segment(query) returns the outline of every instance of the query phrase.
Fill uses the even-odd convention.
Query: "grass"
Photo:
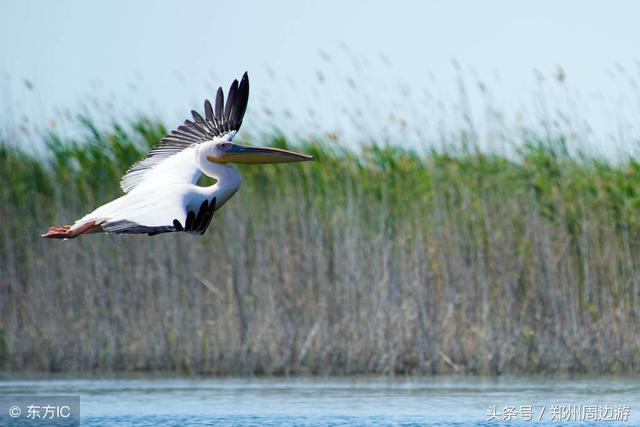
[[[640,159],[630,157],[616,162],[566,152],[562,135],[539,137],[530,132],[514,143],[513,155],[502,155],[470,146],[463,135],[445,148],[420,153],[390,145],[364,145],[356,151],[342,148],[328,139],[297,144],[294,148],[315,155],[319,161],[309,164],[241,168],[243,188],[215,217],[213,225],[202,238],[182,235],[144,236],[91,236],[71,241],[48,241],[37,237],[52,224],[68,223],[119,194],[118,182],[123,171],[166,133],[163,124],[144,119],[99,130],[90,119],[79,119],[85,136],[74,141],[52,132],[44,136],[45,153],[34,155],[6,141],[0,145],[0,310],[0,369],[10,371],[170,371],[205,374],[386,374],[625,373],[640,369],[639,299],[640,217]],[[290,146],[285,137],[262,135],[275,146]]]

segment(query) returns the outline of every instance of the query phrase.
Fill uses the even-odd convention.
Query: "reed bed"
[[[464,135],[445,148],[420,152],[370,144],[348,151],[327,137],[296,144],[295,148],[317,156],[316,163],[242,168],[243,187],[216,216],[206,235],[115,236],[93,235],[70,241],[42,240],[38,235],[52,224],[66,223],[118,195],[121,173],[167,131],[160,123],[146,119],[101,130],[85,118],[85,136],[75,140],[51,133],[43,137],[46,149],[35,155],[5,141],[0,147],[0,370],[11,371],[88,372],[159,371],[215,375],[388,374],[624,373],[640,369],[640,184],[640,160],[632,157],[613,162],[565,151],[562,134],[516,140],[510,156],[467,145]],[[289,146],[284,137],[263,135],[256,143]]]

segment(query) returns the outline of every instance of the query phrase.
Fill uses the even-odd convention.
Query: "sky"
[[[211,98],[219,84],[226,88],[247,69],[251,80],[251,99],[245,122],[248,130],[266,126],[304,135],[325,132],[342,132],[354,141],[364,134],[391,136],[401,128],[407,139],[436,138],[447,123],[461,121],[459,111],[466,108],[483,129],[491,128],[487,118],[493,109],[514,120],[524,110],[525,120],[533,122],[556,109],[584,119],[598,136],[594,140],[605,152],[613,134],[633,140],[640,132],[634,124],[640,119],[640,103],[634,91],[640,56],[640,3],[629,1],[414,1],[179,1],[73,1],[1,0],[0,9],[0,127],[5,129],[26,123],[56,123],[62,112],[93,108],[100,115],[142,113],[178,124],[192,108],[200,109],[204,98]],[[564,85],[553,83],[560,75]]]

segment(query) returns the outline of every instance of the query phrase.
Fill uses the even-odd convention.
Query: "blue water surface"
[[[138,378],[78,379],[0,380],[0,395],[79,395],[82,426],[392,426],[521,426],[542,425],[550,426],[571,425],[595,426],[640,425],[640,381],[636,378],[503,378],[437,377],[433,378],[253,378]],[[628,409],[628,421],[609,421],[581,422],[568,416],[560,420],[553,417],[553,406],[584,410],[585,406],[604,408]],[[505,420],[501,418],[507,408],[510,415]],[[526,408],[531,412],[527,421]]]

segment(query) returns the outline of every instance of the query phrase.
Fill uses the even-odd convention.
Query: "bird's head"
[[[302,154],[287,150],[275,148],[249,146],[236,144],[226,139],[212,142],[208,148],[206,155],[208,161],[221,164],[228,163],[264,164],[294,162],[315,160],[312,156]]]

